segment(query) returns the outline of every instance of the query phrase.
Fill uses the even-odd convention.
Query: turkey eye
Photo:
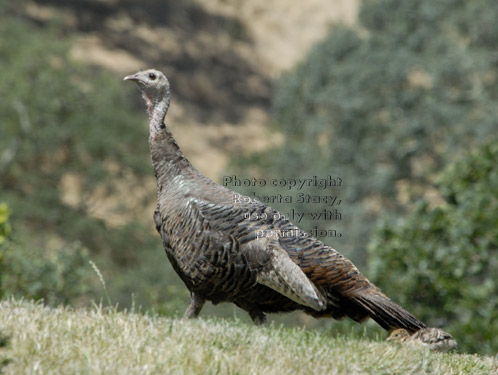
[[[155,80],[156,79],[156,75],[153,73],[149,73],[149,77],[151,80]]]

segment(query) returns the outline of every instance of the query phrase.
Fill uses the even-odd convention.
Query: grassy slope
[[[430,374],[487,374],[498,373],[498,359],[468,355],[431,353],[423,349],[340,337],[336,338],[315,332],[268,327],[261,328],[232,321],[216,321],[208,320],[182,321],[130,313],[105,312],[98,308],[87,310],[74,310],[66,308],[51,309],[38,304],[15,301],[2,301],[0,305],[0,329],[11,338],[7,347],[0,350],[0,357],[11,360],[3,369],[6,374],[202,374]]]

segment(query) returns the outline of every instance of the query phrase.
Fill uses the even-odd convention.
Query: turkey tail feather
[[[372,319],[385,329],[389,330],[397,328],[403,328],[411,332],[415,332],[422,328],[426,328],[426,325],[411,314],[382,294],[367,294],[363,295],[351,297],[352,301],[367,311]]]

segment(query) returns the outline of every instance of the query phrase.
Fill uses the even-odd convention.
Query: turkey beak
[[[129,75],[125,77],[124,78],[125,82],[127,80],[136,81],[134,82],[139,82],[140,80],[137,73],[135,74]]]

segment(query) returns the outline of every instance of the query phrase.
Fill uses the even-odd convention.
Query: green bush
[[[421,200],[412,213],[402,220],[387,221],[377,230],[369,248],[370,277],[387,295],[396,295],[403,305],[428,324],[443,327],[455,336],[461,350],[491,354],[498,352],[498,163],[498,142],[491,143],[472,153],[464,159],[447,167],[439,180],[438,190],[444,200],[443,204],[434,208],[428,200]]]
[[[81,305],[87,303],[90,298],[98,295],[95,291],[98,287],[93,273],[89,265],[89,252],[78,243],[75,243],[58,250],[49,250],[40,247],[36,248],[11,244],[4,253],[4,272],[2,276],[2,295],[6,297],[13,296],[19,298],[42,300],[47,304],[54,306],[61,304]]]
[[[0,203],[0,246],[6,246],[6,244],[10,236],[11,230],[11,228],[9,222],[10,211],[6,203]]]
[[[16,232],[12,233],[12,229],[9,222],[10,211],[6,203],[0,203],[0,298],[14,297],[41,300],[48,304],[53,305],[72,303],[74,304],[86,302],[90,295],[90,291],[95,288],[94,275],[90,273],[89,260],[89,252],[77,242],[63,248],[55,249],[49,249],[41,247],[32,247],[16,237]]]

